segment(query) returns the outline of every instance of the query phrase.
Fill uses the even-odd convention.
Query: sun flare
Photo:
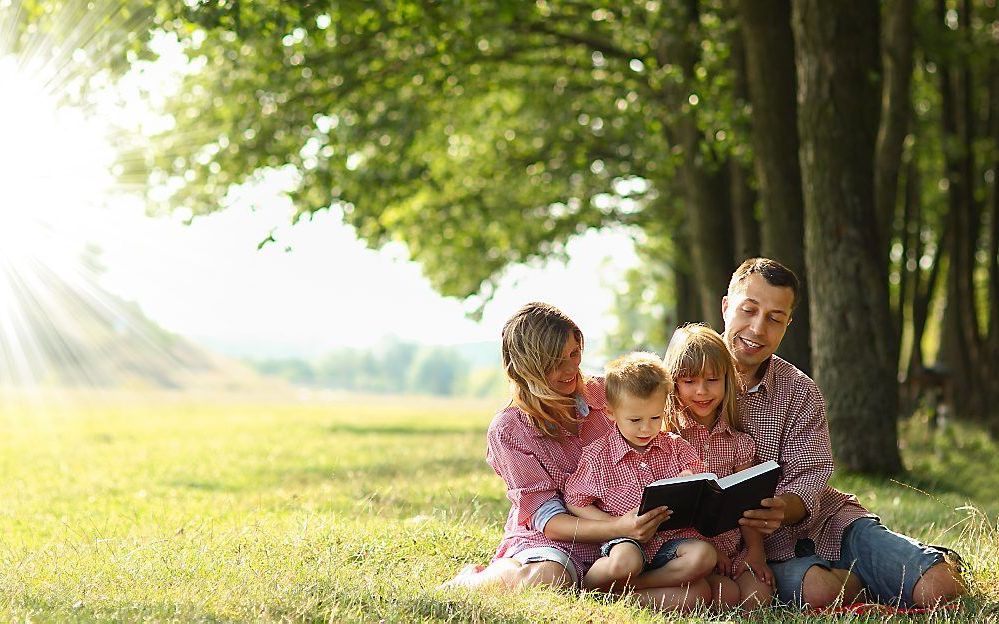
[[[112,169],[116,157],[99,118],[64,103],[59,80],[47,70],[49,66],[13,55],[0,57],[0,83],[5,88],[0,99],[0,389],[67,386],[104,386],[180,365],[169,345],[170,338],[149,324],[136,309],[100,286],[100,249],[92,242],[115,225],[109,207],[116,187]]]

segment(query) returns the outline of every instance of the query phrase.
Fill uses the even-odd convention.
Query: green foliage
[[[8,396],[0,405],[0,468],[5,476],[0,491],[7,504],[0,518],[0,614],[7,621],[159,621],[516,622],[561,621],[596,622],[733,621],[779,623],[839,622],[843,619],[778,611],[741,615],[658,616],[629,602],[539,589],[515,594],[444,592],[433,589],[467,562],[487,563],[500,537],[508,506],[502,482],[483,461],[485,428],[501,401],[460,402],[423,399],[293,404],[275,396],[251,405],[220,396],[197,402],[169,394],[129,397],[104,394],[100,398],[79,396],[35,410],[14,410]],[[970,439],[961,451],[934,457],[933,444],[949,447],[951,434],[930,435],[915,421],[905,427],[906,460],[924,494],[898,483],[846,475],[835,476],[836,485],[854,491],[896,530],[959,549],[972,568],[973,596],[960,611],[932,616],[933,622],[981,622],[993,618],[999,603],[999,538],[995,524],[999,508],[991,494],[999,485],[989,467],[998,449],[972,429],[955,429],[953,437]],[[962,482],[965,471],[977,471],[981,480],[969,491]],[[850,621],[877,622],[880,616],[863,616]]]
[[[706,3],[692,32],[703,39],[703,59],[688,69],[662,55],[670,37],[688,37],[686,15],[668,3],[633,1],[608,7],[584,2],[502,2],[498,6],[459,2],[346,2],[332,6],[271,0],[262,3],[201,2],[161,25],[181,38],[196,68],[169,107],[176,127],[155,138],[142,158],[125,157],[127,180],[150,173],[149,183],[175,190],[167,205],[185,205],[198,215],[221,208],[232,185],[254,179],[262,170],[290,165],[300,177],[293,195],[300,219],[317,210],[333,209],[372,246],[401,240],[441,293],[463,297],[478,293],[487,299],[495,280],[507,264],[563,254],[566,240],[587,229],[615,223],[647,224],[661,219],[646,208],[649,199],[673,193],[677,164],[687,157],[719,161],[733,149],[745,155],[744,104],[733,104],[728,56],[733,27],[723,4]],[[703,134],[700,154],[689,154],[669,136],[678,117],[695,116]]]

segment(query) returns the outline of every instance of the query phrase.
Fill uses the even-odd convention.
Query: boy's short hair
[[[794,272],[780,263],[772,259],[759,257],[746,259],[733,273],[728,286],[728,294],[733,294],[740,283],[750,275],[755,273],[761,275],[771,286],[791,288],[793,295],[792,310],[797,306],[799,298],[800,284],[798,279]]]
[[[644,352],[633,352],[616,359],[607,364],[605,371],[607,403],[612,407],[618,406],[626,394],[639,399],[646,399],[660,391],[665,397],[672,389],[672,379],[659,357],[652,353]]]

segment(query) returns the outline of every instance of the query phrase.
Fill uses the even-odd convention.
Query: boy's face
[[[635,449],[644,449],[661,430],[666,406],[666,398],[664,393],[655,393],[647,398],[640,398],[624,393],[614,406],[608,406],[608,412],[617,425],[618,429],[626,441]]]

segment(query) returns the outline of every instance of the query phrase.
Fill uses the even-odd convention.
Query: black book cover
[[[776,462],[768,461],[720,479],[712,472],[661,480],[645,486],[639,511],[640,515],[656,507],[665,506],[672,510],[672,516],[658,527],[659,531],[692,527],[706,537],[711,537],[738,527],[738,521],[745,510],[760,508],[760,501],[773,496],[781,473],[780,467]]]

